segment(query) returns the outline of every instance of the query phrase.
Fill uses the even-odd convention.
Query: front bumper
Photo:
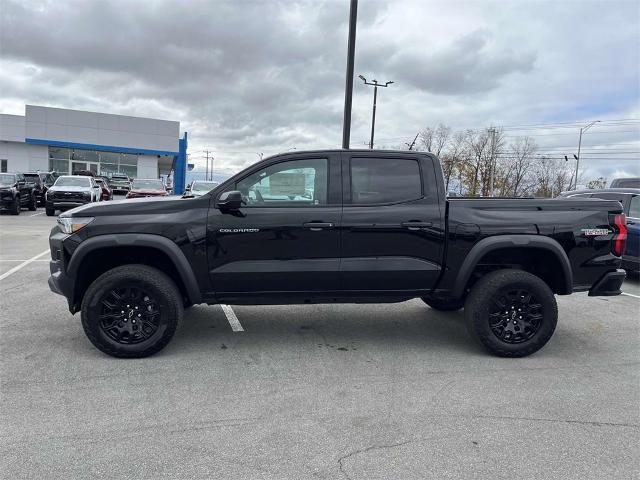
[[[82,200],[78,199],[66,201],[64,200],[59,200],[47,200],[45,204],[46,208],[51,209],[58,210],[69,209],[84,205],[91,203],[90,200]]]
[[[69,309],[72,314],[77,311],[74,301],[74,290],[75,286],[73,278],[66,275],[64,266],[65,256],[62,241],[69,236],[60,232],[50,235],[49,241],[51,254],[50,269],[50,276],[48,280],[48,284],[51,291],[57,294],[64,296],[67,300]]]
[[[616,270],[605,273],[590,289],[588,295],[591,296],[613,296],[621,294],[621,286],[626,276],[626,272],[620,268]]]

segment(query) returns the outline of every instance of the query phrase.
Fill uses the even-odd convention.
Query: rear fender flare
[[[82,242],[73,253],[67,268],[67,274],[75,279],[85,257],[91,252],[100,249],[114,247],[145,247],[154,248],[161,251],[167,255],[176,269],[185,288],[190,303],[195,304],[201,303],[201,292],[191,265],[177,244],[163,236],[151,234],[109,234],[92,237]]]
[[[465,288],[475,267],[483,256],[495,250],[507,248],[531,248],[542,249],[551,252],[557,259],[561,267],[564,277],[564,289],[560,294],[571,294],[573,279],[571,265],[568,256],[560,244],[552,238],[536,235],[500,235],[485,238],[479,241],[470,251],[459,270],[455,280],[452,296],[455,298],[461,298],[464,294]]]

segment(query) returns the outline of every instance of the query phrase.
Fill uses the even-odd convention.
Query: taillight
[[[627,237],[627,229],[626,218],[625,214],[614,214],[613,217],[613,224],[616,230],[613,237],[612,242],[612,252],[617,256],[622,256],[625,250]]]

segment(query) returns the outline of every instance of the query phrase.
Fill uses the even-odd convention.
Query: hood
[[[201,198],[193,199],[186,199],[176,196],[155,196],[153,197],[147,197],[117,200],[105,202],[97,202],[91,203],[75,208],[64,213],[65,216],[93,216],[98,217],[103,216],[116,215],[120,216],[125,215],[165,214],[169,213],[175,209],[180,211],[184,210],[185,206],[183,202],[200,202]],[[202,208],[208,208],[209,204],[208,199],[204,199],[202,202]],[[195,208],[195,204],[191,203],[189,208]]]
[[[54,192],[58,191],[71,192],[84,192],[92,190],[92,187],[88,186],[53,186],[48,188],[49,191],[53,191]]]
[[[6,183],[0,182],[0,188],[10,188],[15,184],[13,183]]]

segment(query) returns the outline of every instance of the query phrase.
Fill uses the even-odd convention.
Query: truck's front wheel
[[[555,296],[547,284],[537,276],[520,270],[499,270],[488,274],[477,282],[467,298],[465,305],[465,317],[469,334],[495,355],[506,357],[522,357],[532,354],[544,346],[551,337],[556,327],[558,314]]]
[[[169,277],[157,269],[144,265],[127,265],[114,268],[97,278],[91,285],[83,298],[81,311],[82,323],[85,332],[90,341],[101,351],[115,357],[128,358],[139,358],[149,356],[159,351],[167,345],[173,336],[182,318],[183,310],[182,300],[179,290]]]

